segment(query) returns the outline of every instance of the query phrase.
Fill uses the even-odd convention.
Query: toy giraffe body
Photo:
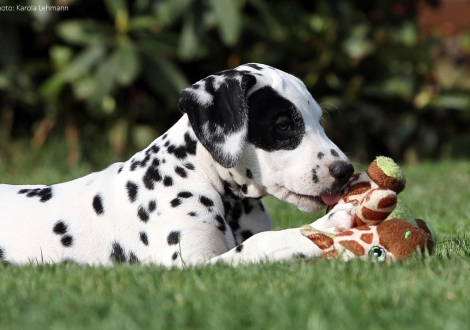
[[[431,254],[434,248],[434,243],[429,229],[423,220],[417,219],[418,227],[400,219],[393,219],[381,223],[377,226],[361,226],[353,228],[336,235],[320,232],[308,226],[302,228],[301,233],[317,245],[323,252],[322,258],[329,259],[339,257],[346,261],[354,258],[367,259],[379,262],[391,262],[409,257],[418,250],[424,253],[426,249]]]

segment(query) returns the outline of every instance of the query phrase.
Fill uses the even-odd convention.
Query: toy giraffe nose
[[[354,168],[352,164],[348,162],[342,161],[334,161],[329,167],[329,171],[332,177],[336,178],[336,183],[341,186],[347,183],[349,179],[354,172]]]

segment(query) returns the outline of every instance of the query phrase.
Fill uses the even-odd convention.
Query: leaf
[[[168,104],[176,103],[179,97],[180,92],[190,84],[185,76],[172,62],[164,58],[156,57],[146,54],[143,58],[143,64],[145,68],[143,74],[145,79],[153,90],[165,98]]]
[[[468,111],[470,108],[470,97],[465,95],[452,94],[449,94],[445,95],[441,95],[435,96],[433,101],[432,104],[437,107],[460,110]]]
[[[64,70],[58,73],[61,80],[66,81],[70,81],[75,79],[81,76],[95,64],[102,59],[105,53],[105,48],[99,45],[95,45],[87,48],[78,55],[70,63]]]
[[[239,9],[236,0],[210,0],[211,5],[214,11],[215,17],[217,21],[219,27],[219,31],[222,39],[226,46],[230,46],[234,45],[237,41],[240,33],[241,27],[241,21]]]
[[[127,12],[127,8],[126,4],[124,0],[104,0],[104,2],[108,11],[108,13],[112,16],[110,17],[116,18],[119,12]]]
[[[122,86],[126,86],[133,82],[136,77],[140,71],[140,59],[137,51],[134,45],[131,41],[127,40],[120,44],[113,54],[113,60],[119,69],[116,73],[116,81]]]
[[[184,21],[180,39],[179,38],[178,53],[179,57],[184,60],[191,60],[197,58],[201,53],[201,47],[203,35],[202,24],[202,19],[195,13],[190,13],[185,17]]]
[[[159,20],[165,24],[169,24],[173,23],[179,19],[184,13],[189,12],[188,8],[191,6],[194,0],[168,0],[159,4],[156,11],[156,14]]]
[[[77,45],[84,45],[103,44],[106,40],[112,36],[112,29],[106,26],[100,24],[95,21],[89,20],[70,20],[65,22],[58,25],[56,29],[56,33],[64,40],[69,43]]]
[[[112,89],[114,85],[114,81],[118,71],[120,70],[116,62],[116,58],[112,55],[105,59],[102,63],[98,68],[95,75],[96,86],[95,91],[89,100],[91,106],[93,107],[102,106],[103,101],[108,94],[110,94]]]
[[[150,16],[135,16],[129,18],[129,29],[133,31],[144,30],[154,30],[159,31],[162,29],[160,21],[155,18],[156,17]]]
[[[68,82],[74,82],[87,73],[90,68],[100,60],[104,56],[105,50],[103,46],[92,46],[87,48],[74,58],[65,68],[49,78],[41,85],[40,90],[41,95],[50,101],[52,101],[57,98],[62,89],[63,85]]]

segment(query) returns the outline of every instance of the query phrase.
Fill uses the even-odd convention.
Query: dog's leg
[[[224,262],[232,265],[236,265],[240,263],[257,263],[267,261],[281,261],[296,258],[313,258],[322,256],[323,251],[310,240],[302,235],[299,228],[285,229],[287,230],[262,232],[255,235],[236,247],[225,253],[210,260],[210,263]],[[310,225],[318,230],[335,233],[345,229],[349,229],[353,223],[355,207],[350,204],[342,204],[337,206],[328,214],[317,220]]]

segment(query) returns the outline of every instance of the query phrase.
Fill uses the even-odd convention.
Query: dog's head
[[[327,204],[334,204],[339,198],[339,191],[348,181],[354,170],[347,158],[327,137],[321,125],[322,111],[302,82],[295,77],[277,69],[261,64],[246,64],[231,70],[223,71],[205,78],[184,90],[179,101],[179,108],[187,114],[192,127],[198,139],[218,164],[227,169],[231,169],[231,175],[247,197],[257,197],[267,193],[292,204],[305,211],[313,212],[317,211]]]

